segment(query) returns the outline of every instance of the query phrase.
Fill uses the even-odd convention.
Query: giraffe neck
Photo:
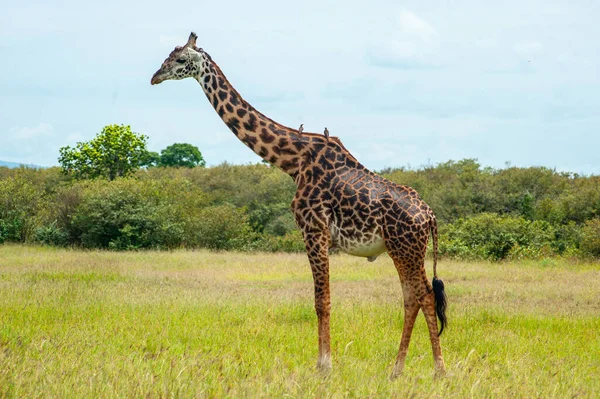
[[[297,174],[301,161],[302,153],[306,146],[315,138],[300,136],[297,130],[286,127],[270,119],[258,111],[241,97],[227,79],[219,67],[208,54],[202,51],[202,60],[199,74],[195,77],[203,89],[207,98],[220,117],[237,138],[262,158],[292,176]]]

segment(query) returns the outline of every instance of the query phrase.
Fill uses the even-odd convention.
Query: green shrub
[[[522,246],[517,244],[511,248],[509,252],[506,257],[506,259],[514,260],[533,259],[544,259],[555,255],[553,248],[549,245],[544,245],[540,247],[536,246]]]
[[[122,250],[127,249],[150,248],[173,248],[182,244],[184,240],[184,223],[169,206],[169,202],[152,197],[145,192],[154,188],[151,184],[150,188],[142,182],[131,179],[118,179],[111,182],[101,180],[88,183],[82,194],[82,201],[72,218],[71,226],[72,230],[71,235],[77,237],[81,245],[88,248],[106,248]]]
[[[48,205],[41,213],[40,218],[45,221],[45,225],[54,225],[57,229],[65,232],[68,243],[77,244],[81,242],[79,235],[80,231],[75,230],[76,226],[72,224],[73,217],[76,213],[83,200],[85,192],[89,192],[89,184],[85,183],[76,183],[58,187],[48,201]]]
[[[291,211],[287,210],[287,212],[272,220],[266,225],[264,230],[265,234],[273,236],[285,236],[293,233],[298,231],[298,229],[293,215]]]
[[[35,185],[19,172],[13,176],[0,180],[0,242],[9,241],[23,242],[32,238],[37,222],[36,215],[42,205],[44,193],[42,189]]]
[[[294,230],[283,236],[278,236],[264,235],[253,249],[268,252],[282,252],[293,253],[304,252],[306,249],[302,236],[299,230]]]
[[[582,227],[571,221],[563,225],[558,225],[555,229],[555,239],[552,244],[552,246],[557,253],[562,255],[565,254],[571,254],[575,252],[580,248],[582,237]]]
[[[160,208],[164,214],[159,217],[170,220],[176,220],[183,230],[180,244],[187,247],[197,247],[197,233],[202,222],[200,215],[203,209],[209,205],[209,200],[207,196],[201,188],[194,184],[189,179],[179,176],[175,176],[171,178],[162,177],[154,180],[139,182],[144,185],[143,194],[148,200],[153,203],[161,204]]]
[[[66,246],[69,241],[69,233],[57,226],[56,222],[53,222],[47,225],[39,227],[35,230],[35,241],[39,243],[47,245],[60,246]]]
[[[483,214],[467,219],[459,219],[456,223],[442,226],[440,238],[440,254],[458,258],[480,258],[498,260],[508,258],[512,251],[513,256],[523,257],[528,256],[537,257],[545,246],[549,248],[554,239],[554,230],[549,223],[542,221],[527,221],[523,217],[505,216],[499,216],[495,214]],[[544,253],[549,252],[546,247]]]
[[[581,236],[581,249],[584,254],[587,255],[600,258],[600,218],[595,218],[597,219],[587,220],[585,224],[582,229]]]
[[[235,208],[231,205],[218,205],[205,208],[198,215],[199,220],[198,229],[196,236],[196,240],[199,246],[215,250],[240,250],[247,249],[256,238],[256,234],[252,230],[248,222],[248,218],[244,209]]]
[[[226,163],[208,168],[152,168],[138,172],[136,176],[145,181],[151,182],[156,180],[183,179],[187,181],[195,188],[203,192],[205,201],[202,206],[211,205],[232,205],[237,208],[245,208],[249,223],[253,230],[258,233],[264,232],[267,226],[283,215],[290,214],[290,205],[295,192],[295,186],[293,180],[287,175],[277,169],[262,164],[246,165],[232,165]]]
[[[173,248],[177,247],[275,251],[304,251],[304,245],[289,207],[296,189],[293,180],[281,171],[263,164],[245,165],[224,164],[208,168],[153,168],[137,170],[133,179],[78,181],[61,173],[59,168],[37,169],[23,168],[11,169],[0,167],[0,241],[35,241],[51,245],[80,245],[93,248]],[[414,187],[436,212],[440,225],[440,250],[443,255],[459,258],[498,259],[516,259],[552,256],[598,256],[596,222],[600,214],[600,176],[580,176],[537,167],[496,169],[483,167],[476,160],[468,159],[415,168],[387,169],[384,174],[395,182]]]

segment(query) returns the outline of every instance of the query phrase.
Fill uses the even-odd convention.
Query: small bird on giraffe
[[[303,125],[302,123],[298,129],[299,135],[302,135],[304,128],[303,129]]]
[[[327,141],[329,141],[329,132],[326,126],[324,130],[324,135]]]

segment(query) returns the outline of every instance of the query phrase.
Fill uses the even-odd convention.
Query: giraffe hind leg
[[[440,340],[438,330],[438,323],[436,311],[436,304],[434,292],[428,292],[422,299],[420,305],[426,320],[429,332],[435,365],[435,372],[436,376],[442,376],[446,374],[445,366],[442,354]]]
[[[442,354],[438,330],[436,307],[436,300],[431,284],[428,283],[424,265],[424,256],[420,259],[407,259],[393,254],[392,256],[401,281],[404,300],[404,323],[402,336],[398,353],[391,378],[395,378],[400,375],[403,370],[413,328],[419,310],[423,311],[428,327],[435,365],[435,370],[436,376],[444,375],[446,371]]]
[[[414,326],[420,307],[414,292],[406,282],[402,280],[402,275],[400,272],[402,265],[395,260],[396,267],[398,271],[401,281],[404,300],[404,317],[403,330],[400,344],[394,367],[390,379],[396,379],[403,371],[411,337]]]

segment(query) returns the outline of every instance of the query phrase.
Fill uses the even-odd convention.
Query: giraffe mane
[[[173,57],[177,53],[183,49],[183,47],[181,46],[176,46],[171,52],[169,55],[169,57]]]
[[[229,89],[239,98],[255,111],[259,113],[264,116],[264,118],[275,125],[287,130],[298,133],[298,130],[284,125],[263,114],[259,111],[247,101],[243,98],[232,84]],[[215,62],[207,52],[200,48],[203,54],[207,56],[214,66],[218,73],[224,76],[224,74],[221,69],[217,62]],[[324,142],[326,141],[323,135],[318,133],[303,132],[301,136],[313,137],[322,139]],[[341,147],[349,153],[349,152],[341,143],[338,137],[334,136],[330,136],[330,140],[336,141]]]

